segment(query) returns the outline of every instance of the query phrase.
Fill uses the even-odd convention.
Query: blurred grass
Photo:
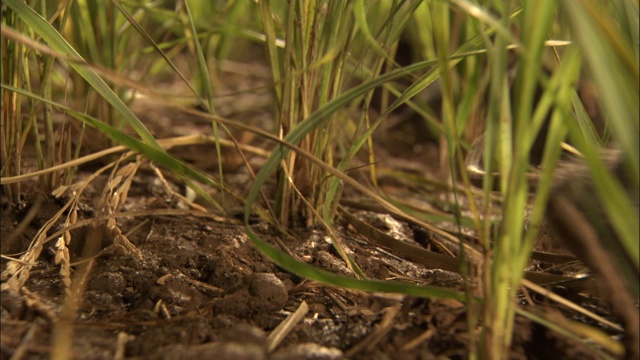
[[[569,139],[585,157],[600,198],[625,251],[637,270],[639,261],[638,228],[639,164],[638,3],[631,0],[603,2],[594,0],[486,1],[282,1],[278,0],[213,2],[191,1],[175,3],[131,1],[63,2],[32,7],[19,0],[5,0],[2,25],[48,45],[54,52],[40,54],[26,42],[2,39],[2,178],[22,174],[22,151],[29,140],[35,146],[39,169],[51,167],[80,154],[66,142],[62,157],[57,157],[53,113],[60,110],[176,173],[198,190],[194,181],[225,189],[220,144],[216,142],[219,180],[168,155],[127,105],[126,86],[106,80],[95,69],[103,67],[126,76],[167,72],[183,80],[210,116],[215,139],[235,121],[217,121],[214,99],[219,64],[257,43],[264,47],[272,75],[275,126],[265,137],[279,143],[262,167],[246,197],[245,222],[260,206],[257,201],[264,185],[277,178],[279,192],[266,200],[275,202],[276,213],[264,219],[286,232],[295,224],[322,224],[331,232],[344,188],[356,189],[391,212],[409,219],[428,218],[433,214],[410,214],[377,186],[376,147],[372,136],[393,111],[406,106],[416,112],[440,147],[442,180],[465,185],[459,194],[452,186],[450,223],[474,227],[484,252],[484,264],[469,260],[461,270],[466,280],[484,283],[480,298],[468,283],[464,294],[453,290],[342,277],[300,262],[262,240],[249,225],[245,228],[256,246],[277,264],[301,276],[342,287],[467,301],[471,358],[507,358],[518,308],[514,300],[541,224],[563,141]],[[575,87],[585,76],[594,81],[598,94],[597,100],[609,126],[604,136],[595,132]],[[482,133],[484,137],[483,197],[474,198],[463,160],[473,141]],[[625,187],[602,162],[597,150],[611,145],[621,148],[631,180]],[[528,181],[532,152],[541,131],[547,131],[538,186],[531,190]],[[370,186],[365,186],[346,174],[357,154],[368,157]],[[496,233],[489,215],[496,188],[501,200],[502,220]],[[182,52],[189,55],[193,72],[181,74],[170,58]],[[471,201],[472,218],[461,217],[458,201],[462,195]],[[348,265],[359,271],[338,238],[331,240]],[[19,183],[2,185],[14,202],[23,191]],[[565,48],[551,48],[544,43],[552,39],[573,41]],[[49,193],[56,185],[54,173],[40,182]],[[408,64],[401,64],[399,51],[409,46]],[[136,131],[137,138],[125,134],[127,126]],[[458,241],[463,258],[468,255],[462,241]],[[209,199],[224,214],[226,206]],[[45,134],[39,134],[38,122],[43,122]],[[632,270],[628,283],[638,283]],[[480,334],[474,332],[479,321],[483,325]],[[73,93],[68,93],[65,81],[72,85]],[[36,80],[32,68],[40,69]],[[43,106],[42,116],[34,110]]]

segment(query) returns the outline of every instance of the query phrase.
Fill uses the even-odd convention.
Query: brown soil
[[[455,300],[435,300],[388,294],[373,294],[327,286],[297,277],[277,267],[255,248],[239,221],[198,211],[171,192],[181,192],[182,183],[165,172],[167,187],[149,165],[142,160],[114,229],[102,218],[70,232],[71,286],[68,294],[81,294],[79,303],[67,294],[60,264],[56,264],[56,238],[46,243],[23,287],[18,290],[6,286],[2,293],[2,358],[45,359],[65,347],[59,342],[67,340],[73,359],[421,359],[466,358],[471,343],[465,305]],[[373,279],[388,279],[464,290],[462,278],[455,272],[433,269],[370,242],[345,221],[339,221],[337,231],[366,275]],[[20,204],[12,203],[3,194],[2,211],[2,255],[15,257],[26,250],[39,229],[71,198],[68,193],[59,200],[33,189]],[[524,318],[517,317],[511,358],[518,359],[579,359],[600,358],[594,348],[572,340]],[[352,275],[320,228],[292,228],[287,237],[256,219],[253,230],[275,245],[283,245],[301,260],[336,273]],[[404,123],[387,131],[388,136],[380,141],[380,168],[402,168],[427,177],[437,176],[437,147],[420,139],[406,141],[417,125]],[[148,102],[139,102],[136,110],[158,138],[210,132],[210,123]],[[430,232],[385,214],[355,208],[359,198],[354,194],[349,212],[382,233],[428,251],[438,252]],[[270,112],[268,95],[253,93],[254,99],[220,100],[219,113],[223,116],[252,118],[252,123],[267,127]],[[77,222],[105,214],[99,202],[110,175],[108,171],[94,179],[81,196]],[[210,145],[192,145],[174,149],[173,153],[210,172],[218,167]],[[225,155],[225,180],[242,195],[251,182],[240,158]],[[541,316],[577,318],[574,313],[552,304],[549,300],[523,294],[523,306]],[[308,305],[308,311],[279,342],[270,334],[299,308]],[[570,288],[556,287],[565,296],[601,312],[602,304],[573,292]],[[410,193],[398,179],[383,178],[380,185],[391,191]],[[99,162],[82,166],[78,178],[86,178],[104,164]],[[251,134],[235,133],[243,143],[266,147]],[[35,205],[39,207],[34,218],[19,229]],[[256,155],[248,160],[257,168],[263,159]],[[242,206],[229,196],[226,203],[230,208]],[[62,229],[64,216],[48,234]],[[3,270],[7,269],[7,259],[2,259]],[[256,82],[245,79],[236,83]],[[411,198],[416,203],[425,199]]]

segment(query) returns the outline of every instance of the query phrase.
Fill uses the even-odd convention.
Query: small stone
[[[286,287],[282,281],[273,274],[269,273],[255,273],[250,276],[249,292],[252,296],[252,302],[255,308],[259,308],[269,311],[274,311],[281,310],[285,304],[288,298],[288,293]]]

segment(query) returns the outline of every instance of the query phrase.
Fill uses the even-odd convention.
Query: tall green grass
[[[303,263],[263,241],[249,226],[245,228],[256,246],[277,264],[299,275],[333,285],[371,291],[401,292],[410,295],[463,300],[467,303],[471,358],[507,358],[512,339],[514,318],[519,311],[515,299],[541,223],[552,184],[552,174],[561,154],[561,143],[569,138],[585,157],[602,201],[627,254],[638,267],[639,112],[638,107],[638,3],[631,0],[601,1],[437,1],[229,1],[224,5],[201,1],[178,2],[176,8],[141,1],[65,2],[32,6],[20,0],[6,0],[3,14],[2,109],[2,179],[21,174],[24,144],[33,143],[41,170],[78,156],[80,145],[57,151],[52,114],[61,111],[179,175],[196,190],[199,182],[226,190],[221,161],[215,177],[169,156],[127,105],[126,84],[137,83],[144,89],[144,79],[130,79],[136,71],[151,75],[168,71],[189,85],[195,102],[207,111],[198,115],[209,118],[216,139],[233,126],[251,130],[278,144],[261,169],[245,199],[247,224],[252,212],[273,202],[275,212],[261,211],[267,221],[286,232],[298,225],[323,225],[332,235],[343,190],[358,191],[390,212],[434,229],[423,220],[432,214],[407,213],[397,200],[378,189],[375,145],[372,136],[394,110],[404,105],[417,113],[440,147],[442,178],[454,185],[449,222],[474,226],[482,247],[481,262],[459,241],[465,278],[469,281],[464,291],[367,280],[338,238],[333,236],[334,246],[361,279],[335,275]],[[218,64],[234,56],[235,47],[250,49],[253,42],[264,46],[271,73],[274,98],[274,127],[268,134],[246,126],[240,119],[217,118],[214,101]],[[595,133],[574,85],[585,76],[594,80],[611,139]],[[478,135],[484,134],[483,163],[485,172],[481,198],[474,197],[463,159]],[[621,149],[632,180],[632,197],[600,160],[597,150],[611,142]],[[544,170],[536,189],[529,188],[530,153],[547,120],[549,131],[540,166]],[[370,162],[368,187],[347,174],[357,154],[364,154]],[[192,73],[181,74],[171,57],[180,52],[190,54]],[[412,49],[411,65],[399,65],[395,55],[402,42]],[[497,189],[502,217],[496,229],[488,214],[495,195]],[[265,185],[276,180],[278,192],[264,204],[257,201]],[[472,219],[462,218],[457,199],[464,196],[471,201]],[[19,183],[3,184],[4,189],[15,201],[23,191]],[[58,184],[54,174],[40,180],[42,188],[51,192]],[[548,46],[547,40],[566,40],[572,43],[562,47]],[[438,89],[438,105],[423,96]],[[482,291],[473,290],[471,282],[482,282]],[[379,114],[367,110],[378,101]],[[222,159],[220,144],[216,142],[215,153]],[[138,136],[125,135],[126,128],[133,129]],[[224,214],[224,202],[213,205]],[[64,89],[70,82],[73,92]]]

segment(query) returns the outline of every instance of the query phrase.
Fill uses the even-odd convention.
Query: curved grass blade
[[[250,226],[246,226],[247,233],[253,243],[257,248],[277,265],[286,270],[308,279],[339,287],[372,292],[376,292],[399,293],[414,296],[432,298],[455,299],[462,302],[466,301],[466,297],[463,293],[449,289],[432,286],[417,286],[395,282],[375,280],[359,280],[354,278],[338,275],[311,265],[299,262],[291,256],[284,252],[277,249],[263,240],[253,232]]]

